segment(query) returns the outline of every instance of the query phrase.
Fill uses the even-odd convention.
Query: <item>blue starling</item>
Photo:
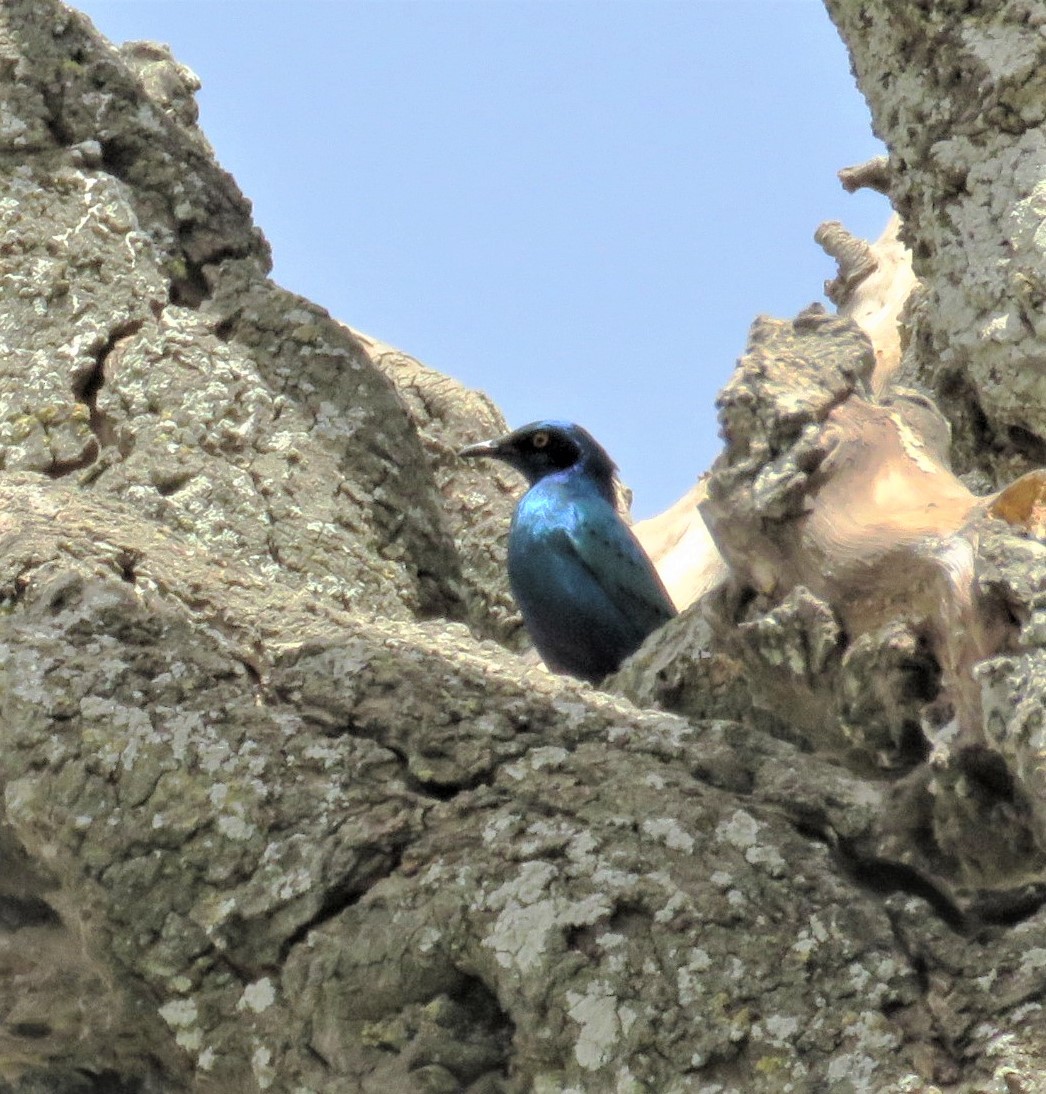
[[[615,465],[605,451],[585,429],[573,423],[548,420],[532,423],[495,440],[471,445],[458,452],[463,457],[494,457],[505,462],[524,475],[531,487],[516,506],[507,547],[510,586],[534,645],[550,669],[596,683],[615,670],[654,631],[677,613],[654,567],[615,507]]]

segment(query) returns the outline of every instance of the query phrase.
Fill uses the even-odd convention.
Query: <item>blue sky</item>
[[[885,197],[842,192],[834,172],[880,152],[844,50],[819,0],[84,0],[76,5],[112,40],[163,40],[201,79],[201,123],[219,158],[254,204],[256,220],[273,246],[275,280],[329,309],[334,316],[493,396],[513,427],[539,417],[573,418],[602,440],[634,491],[636,516],[648,516],[671,504],[706,469],[719,449],[713,400],[745,346],[748,327],[757,313],[788,317],[816,299],[835,267],[811,239],[821,220],[840,219],[856,234],[876,238],[890,213]]]

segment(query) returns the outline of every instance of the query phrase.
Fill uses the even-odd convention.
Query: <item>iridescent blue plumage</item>
[[[615,508],[614,463],[587,431],[572,423],[551,420],[532,423],[499,439],[467,447],[460,454],[467,457],[492,456],[508,463],[525,476],[531,487],[516,507],[509,536],[508,561],[510,585],[535,647],[549,667],[596,683],[612,672],[656,629],[677,613],[648,557]]]

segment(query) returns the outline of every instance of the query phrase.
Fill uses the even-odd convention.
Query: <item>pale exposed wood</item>
[[[792,589],[804,586],[833,607],[850,641],[900,620],[927,643],[940,667],[942,690],[961,744],[979,743],[983,734],[979,692],[973,666],[1003,649],[1012,628],[979,589],[976,561],[979,532],[986,517],[994,516],[1033,534],[1042,534],[1046,520],[1046,471],[1035,471],[990,498],[977,498],[949,469],[937,447],[916,433],[897,410],[853,396],[830,412],[816,442],[827,454],[809,480],[805,515],[791,521],[739,523],[723,503],[706,502],[702,509],[734,576],[779,602]]]
[[[870,244],[853,236],[837,223],[831,222],[820,227],[815,238],[840,264],[839,278],[826,284],[826,294],[838,305],[838,313],[854,320],[867,334],[875,349],[876,366],[871,383],[873,393],[879,397],[886,391],[900,363],[901,349],[899,319],[902,308],[918,282],[912,268],[911,254],[900,238],[900,218],[894,213],[879,239]]]
[[[1013,526],[1021,528],[1033,537],[1046,538],[1046,469],[1037,469],[1021,477],[993,496],[988,506],[989,513]]]
[[[866,498],[863,511],[850,518],[855,527],[867,519],[895,524],[894,534],[908,521],[913,530],[920,523],[918,512],[925,507],[925,496],[939,487],[944,493],[933,502],[923,535],[931,534],[946,514],[964,513],[973,498],[940,462],[929,472],[933,451],[946,449],[946,424],[939,423],[944,439],[905,427],[903,415],[880,409],[883,442],[894,449],[905,448],[918,478],[910,482],[891,455],[881,465],[875,442],[866,435],[875,416],[872,403],[863,403],[861,414],[869,419],[861,428],[865,440],[845,446],[836,458],[855,464],[858,470],[840,477],[846,489]],[[912,270],[910,253],[899,238],[900,222],[894,214],[879,239],[870,244],[851,235],[842,225],[832,223],[819,228],[818,240],[840,263],[839,279],[831,283],[830,293],[838,304],[838,313],[855,321],[873,342],[876,361],[870,384],[874,397],[885,398],[901,360],[900,312],[917,282]],[[707,496],[703,479],[661,515],[636,523],[634,531],[656,565],[676,605],[683,609],[720,584],[729,570],[697,509]],[[757,552],[749,564],[756,588],[778,583],[779,561],[760,558]],[[838,422],[824,435],[835,440],[843,427]],[[840,526],[832,534],[845,535],[846,518],[840,513]],[[882,543],[889,543],[891,533],[884,527]],[[871,445],[872,451],[860,455],[860,448]],[[936,476],[932,485],[925,476]]]
[[[698,510],[708,491],[703,478],[671,507],[655,517],[638,522],[633,527],[633,531],[654,563],[676,607],[681,610],[698,600],[725,578],[728,570]]]

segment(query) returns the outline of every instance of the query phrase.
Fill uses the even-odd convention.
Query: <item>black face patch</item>
[[[555,470],[563,470],[575,464],[581,457],[581,449],[571,438],[556,430],[538,430],[527,439],[526,443],[543,464]]]

